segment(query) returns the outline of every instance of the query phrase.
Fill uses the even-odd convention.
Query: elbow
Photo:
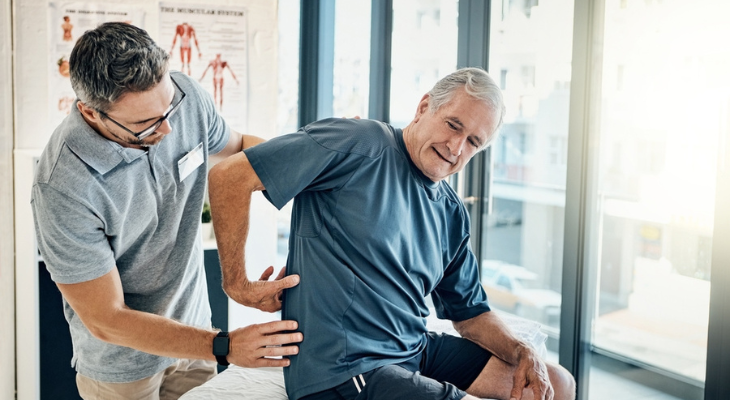
[[[125,330],[124,323],[121,323],[123,309],[105,313],[102,315],[96,315],[89,318],[81,318],[82,322],[94,338],[107,343],[118,344],[119,334]]]
[[[464,321],[453,321],[452,323],[454,328],[459,334],[461,336],[465,338],[469,338],[469,332],[467,328],[467,323],[466,325]]]
[[[93,337],[99,340],[104,342],[113,344],[113,340],[114,336],[112,333],[111,325],[103,321],[96,321],[89,323],[82,321],[89,331]]]
[[[230,195],[236,197],[245,192],[251,193],[258,190],[264,190],[264,188],[250,164],[245,154],[241,152],[235,155],[226,158],[219,163],[213,166],[208,174],[209,182],[208,181],[210,197],[212,202],[217,195]]]
[[[210,170],[208,175],[209,181],[209,188],[212,190],[216,189],[221,186],[221,184],[225,179],[226,175],[225,160],[221,162],[214,165]]]
[[[474,331],[480,329],[480,325],[478,321],[481,315],[468,319],[459,321],[453,321],[453,326],[456,331],[463,337],[469,339],[475,338],[478,333]]]
[[[208,174],[209,183],[208,181],[210,193],[216,193],[231,187],[240,187],[242,178],[241,169],[237,163],[240,163],[240,157],[243,156],[243,152],[227,158],[212,166]]]
[[[88,325],[87,328],[93,337],[101,341],[109,343],[111,342],[111,337],[112,337],[104,327],[97,325]]]

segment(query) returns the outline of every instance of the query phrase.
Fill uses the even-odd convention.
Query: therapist
[[[263,141],[258,138],[233,132],[218,114],[209,95],[185,74],[168,71],[168,53],[157,45],[145,31],[125,23],[107,23],[85,33],[76,44],[70,56],[70,80],[78,98],[69,114],[53,133],[39,161],[32,190],[32,204],[39,248],[52,278],[63,295],[65,316],[70,328],[79,393],[83,399],[174,399],[216,375],[216,363],[255,367],[289,365],[288,355],[297,354],[302,335],[296,331],[296,321],[279,321],[241,328],[227,333],[212,329],[199,229],[209,164]],[[298,284],[298,276],[291,276],[272,282],[282,291]],[[271,266],[260,279],[267,280],[273,273]]]

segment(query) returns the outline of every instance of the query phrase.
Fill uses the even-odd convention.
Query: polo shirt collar
[[[85,120],[76,106],[75,101],[66,122],[72,127],[68,130],[69,134],[66,138],[66,143],[71,151],[75,154],[88,165],[100,174],[104,175],[122,162],[130,163],[143,156],[148,152],[144,150],[125,147],[104,137],[93,129]]]

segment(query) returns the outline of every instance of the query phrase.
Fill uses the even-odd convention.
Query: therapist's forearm
[[[213,330],[198,328],[182,324],[174,320],[153,314],[134,310],[125,307],[116,311],[103,321],[99,321],[89,328],[96,337],[103,341],[118,345],[132,348],[147,353],[166,357],[215,360],[211,350],[213,340],[217,333]]]
[[[246,272],[244,251],[249,229],[249,218],[251,198],[254,191],[263,189],[244,153],[238,153],[215,166],[209,173],[209,190],[213,223],[223,275],[223,288],[230,297],[241,304],[246,304],[245,294],[245,287],[249,281]]]

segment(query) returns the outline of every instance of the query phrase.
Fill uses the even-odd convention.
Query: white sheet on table
[[[205,384],[190,391],[181,397],[181,400],[206,400],[210,399],[225,400],[257,400],[261,399],[280,400],[288,400],[285,389],[282,368],[260,368],[256,369],[244,368],[232,365],[228,369]],[[515,335],[535,348],[542,357],[546,356],[547,352],[545,344],[547,337],[540,329],[540,324],[503,313],[499,314]],[[459,336],[450,321],[436,319],[434,311],[427,319],[428,330],[448,333]]]

